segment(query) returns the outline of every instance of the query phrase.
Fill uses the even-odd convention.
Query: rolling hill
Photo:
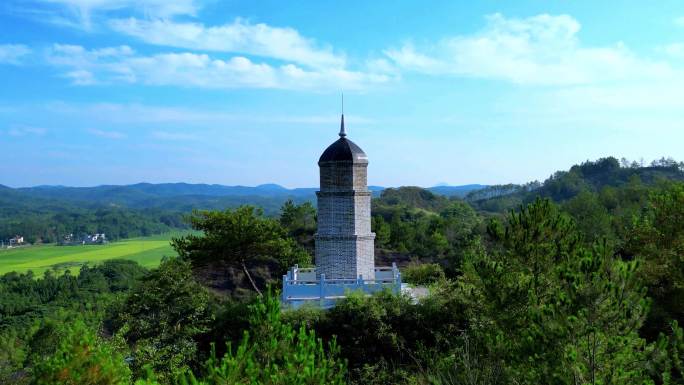
[[[291,198],[294,202],[314,201],[316,188],[299,188],[289,189],[276,184],[265,184],[253,187],[243,186],[229,186],[212,184],[164,183],[160,184],[139,183],[131,185],[106,185],[91,187],[43,186],[12,189],[4,186],[0,189],[0,198],[5,197],[11,199],[34,199],[38,201],[59,201],[89,207],[102,207],[113,206],[140,209],[152,208],[179,211],[189,211],[194,208],[205,209],[218,209],[245,204],[261,205],[268,214],[278,209],[283,202]],[[468,193],[487,186],[474,184],[462,186],[439,186],[430,188],[434,193],[449,196],[464,196]],[[376,197],[385,187],[369,186]]]

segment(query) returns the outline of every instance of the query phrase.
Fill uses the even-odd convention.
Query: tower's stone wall
[[[368,164],[367,163],[363,164],[352,165],[352,174],[353,172],[352,180],[352,184],[353,182],[352,188],[357,191],[368,191],[367,184],[367,170]]]
[[[361,275],[365,279],[374,279],[374,235],[371,231],[371,194],[367,188],[367,163],[356,164],[351,161],[320,162],[320,190],[317,194],[318,206],[318,231],[316,235],[316,265],[318,274],[325,274],[326,278],[337,278],[354,279]]]

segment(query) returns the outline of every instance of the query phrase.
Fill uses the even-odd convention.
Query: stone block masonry
[[[374,252],[374,244],[375,234],[371,232],[371,194],[367,187],[367,158],[361,149],[343,136],[326,150],[319,161],[320,173],[320,190],[317,194],[318,214],[318,230],[315,236],[316,270],[317,276],[325,274],[326,279],[356,279],[360,276],[368,280],[373,280],[375,275]]]
[[[294,266],[283,278],[282,298],[284,303],[295,308],[304,304],[316,304],[324,308],[329,308],[351,291],[361,291],[368,295],[388,288],[397,294],[402,290],[401,275],[396,266],[388,267],[375,267],[374,258],[374,244],[375,234],[371,232],[371,194],[367,187],[367,175],[368,159],[365,153],[355,144],[347,139],[342,115],[339,139],[329,146],[320,157],[318,164],[320,168],[320,189],[317,193],[318,215],[318,226],[315,240],[316,268],[301,268]]]

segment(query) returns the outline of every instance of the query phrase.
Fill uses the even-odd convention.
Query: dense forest
[[[84,266],[79,275],[8,274],[0,278],[0,383],[15,384],[585,384],[684,384],[684,301],[684,174],[682,164],[664,159],[646,166],[610,158],[581,164],[539,183],[488,187],[462,198],[444,196],[416,187],[386,189],[371,203],[378,259],[399,261],[406,282],[429,287],[431,295],[416,302],[405,296],[381,293],[370,298],[352,294],[328,312],[313,308],[281,311],[277,296],[278,279],[291,263],[310,264],[317,212],[311,203],[287,201],[275,217],[249,205],[223,211],[195,211],[186,224],[199,231],[172,240],[178,257],[165,260],[157,269],[148,271],[131,262],[112,261],[93,267]]]
[[[166,211],[154,209],[132,209],[116,207],[87,207],[70,204],[64,202],[17,197],[0,191],[0,240],[6,240],[16,235],[22,235],[28,243],[53,243],[61,241],[66,234],[73,234],[79,236],[87,234],[104,233],[109,239],[113,240],[164,233],[173,229],[186,228],[182,212]]]
[[[6,240],[20,234],[30,243],[53,243],[61,240],[64,235],[71,234],[78,236],[95,233],[104,233],[112,240],[149,235],[187,227],[182,217],[194,209],[221,210],[247,204],[261,207],[268,216],[277,216],[283,203],[289,201],[300,203],[314,201],[316,188],[287,189],[279,185],[269,184],[254,187],[175,183],[158,184],[141,183],[133,185],[84,187],[42,186],[14,189],[0,185],[0,240]],[[443,195],[463,197],[468,193],[484,186],[477,185],[460,186],[440,186],[429,189]],[[383,187],[369,186],[373,194],[379,195]]]

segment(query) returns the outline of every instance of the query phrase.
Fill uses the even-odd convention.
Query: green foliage
[[[581,234],[583,234],[588,244],[604,239],[614,239],[613,230],[611,226],[611,217],[607,209],[601,202],[598,194],[586,191],[582,191],[563,205],[563,210],[571,215],[575,221]]]
[[[234,210],[218,211],[204,211],[194,212],[190,219],[191,227],[203,233],[199,235],[191,235],[172,239],[172,245],[180,256],[190,261],[196,266],[201,266],[218,261],[239,266],[250,280],[255,291],[259,292],[258,285],[252,278],[246,266],[247,261],[256,261],[269,259],[275,260],[280,264],[282,272],[297,263],[304,265],[310,263],[310,256],[291,238],[287,234],[285,230],[277,220],[264,217],[262,211],[250,206],[242,206]]]
[[[287,200],[281,208],[279,220],[281,225],[286,231],[288,236],[291,237],[311,255],[315,254],[315,248],[314,235],[317,229],[317,215],[316,208],[309,202],[305,202],[297,206],[292,200]],[[303,254],[301,262],[307,262],[302,264],[303,267],[310,262],[310,258],[307,260]]]
[[[571,199],[583,192],[599,193],[608,188],[626,189],[636,179],[648,186],[656,186],[660,180],[684,181],[684,168],[681,164],[668,159],[662,159],[654,162],[648,166],[644,166],[637,163],[621,162],[612,157],[608,157],[575,165],[568,171],[561,171],[557,172],[541,184],[533,183],[522,186],[511,185],[503,186],[494,186],[490,188],[473,192],[467,198],[476,208],[491,212],[503,212],[514,209],[521,204],[533,202],[535,198],[539,196],[549,198],[557,202],[563,202]],[[627,199],[620,203],[630,203]]]
[[[418,187],[402,187],[398,188],[388,188],[382,191],[380,198],[373,201],[374,209],[382,211],[383,207],[392,207],[400,206],[409,207],[432,211],[439,211],[445,207],[448,203],[449,199],[443,196],[435,194],[428,190]]]
[[[358,384],[396,384],[405,383],[415,375],[425,363],[419,356],[429,346],[431,350],[428,358],[433,361],[439,352],[444,353],[448,351],[454,338],[465,326],[463,302],[459,299],[452,285],[444,281],[441,285],[433,287],[433,294],[416,304],[409,297],[395,295],[388,292],[382,292],[370,297],[354,294],[339,302],[337,306],[327,311],[303,309],[287,313],[287,319],[295,325],[304,325],[312,328],[327,341],[335,337],[341,349],[341,356],[349,362],[350,382]]]
[[[420,264],[418,263],[413,263],[402,269],[402,281],[410,284],[419,285],[429,285],[441,281],[445,279],[445,272],[439,264],[427,263]]]
[[[297,206],[292,200],[288,200],[282,205],[279,219],[280,223],[286,230],[289,235],[295,237],[299,237],[303,235],[311,236],[316,230],[316,208],[309,202],[305,202]]]
[[[133,261],[118,261],[108,261],[94,267],[84,266],[78,276],[68,273],[58,276],[48,271],[43,278],[36,279],[32,273],[23,274],[11,273],[0,276],[0,356],[0,383],[21,383],[22,373],[30,372],[33,363],[41,357],[53,353],[53,349],[62,341],[65,334],[64,325],[82,321],[94,331],[106,316],[109,306],[133,286],[137,279],[143,275],[145,270]]]
[[[144,376],[148,368],[153,369],[162,383],[170,383],[180,374],[186,371],[191,365],[196,364],[197,354],[197,343],[195,339],[198,335],[207,332],[213,317],[209,307],[209,295],[206,289],[194,279],[189,262],[176,258],[164,261],[159,268],[148,273],[130,294],[120,310],[118,324],[122,326],[118,332],[131,347],[133,356],[131,367],[135,378]]]
[[[371,226],[376,235],[375,242],[375,246],[379,248],[386,248],[390,245],[391,237],[391,227],[385,220],[382,216],[373,216],[371,222]]]
[[[340,385],[345,383],[346,366],[344,362],[338,358],[339,350],[334,340],[326,344],[311,331],[302,326],[297,330],[282,320],[279,299],[269,293],[250,307],[250,331],[245,331],[241,341],[234,351],[229,344],[226,354],[219,360],[213,350],[203,369],[204,374],[198,379],[192,372],[180,379],[180,384],[189,385],[310,385],[319,384]],[[139,380],[135,385],[159,385],[158,377],[151,373],[148,380]]]
[[[43,278],[17,273],[0,276],[0,383],[128,383],[131,376],[140,384],[312,384],[348,382],[354,384],[683,384],[684,344],[682,328],[684,284],[684,184],[660,179],[683,179],[682,165],[663,158],[647,168],[609,158],[580,165],[556,174],[542,185],[496,186],[470,195],[467,201],[437,196],[417,188],[392,189],[374,201],[373,228],[383,254],[411,256],[415,262],[402,270],[405,281],[430,286],[430,295],[417,301],[386,292],[369,297],[353,294],[328,311],[312,308],[281,312],[276,297],[250,298],[251,304],[212,296],[193,277],[193,268],[218,261],[232,265],[231,270],[259,268],[262,260],[282,269],[310,261],[303,248],[311,250],[316,211],[311,204],[284,204],[279,219],[265,218],[259,210],[247,206],[223,212],[195,212],[190,220],[199,233],[173,240],[182,258],[169,260],[148,275],[136,264],[119,261],[82,269],[79,275],[48,272]],[[472,208],[495,210],[535,201],[507,215],[478,213]],[[558,206],[546,200],[534,200],[539,194],[560,202]],[[258,278],[257,286],[264,287],[268,279]],[[211,349],[213,341],[220,341],[219,349]]]
[[[43,343],[56,343],[57,348],[54,353],[37,361],[34,370],[32,383],[36,385],[128,385],[130,380],[130,371],[124,361],[124,357],[109,343],[96,336],[94,331],[83,322],[77,320],[60,333],[60,339],[51,341],[43,341]]]
[[[477,237],[481,223],[481,219],[469,204],[455,198],[448,200],[443,197],[422,205],[429,209],[419,209],[407,205],[395,196],[405,192],[406,187],[392,192],[389,198],[381,197],[379,201],[374,203],[377,207],[372,223],[373,230],[376,234],[376,246],[421,259],[429,261],[437,261],[445,266],[450,276],[454,276],[458,274],[463,257]],[[410,188],[409,192],[417,194],[414,188]],[[429,211],[434,209],[439,211]]]
[[[684,383],[684,331],[679,325],[677,321],[673,321],[666,333],[660,333],[657,343],[657,347],[655,350],[656,356],[654,360],[655,364],[653,370],[654,377],[664,384],[680,384]]]
[[[643,278],[648,287],[649,294],[654,300],[654,308],[649,318],[647,333],[652,338],[661,331],[667,328],[669,323],[674,320],[680,323],[684,322],[684,304],[681,300],[684,296],[684,185],[680,184],[668,185],[662,190],[651,193],[648,205],[639,218],[634,221],[625,249],[631,254],[642,257],[644,261],[644,267],[642,271]]]
[[[273,385],[283,385],[344,384],[345,364],[336,357],[340,352],[333,338],[325,350],[321,339],[316,337],[315,332],[306,330],[302,325],[297,332],[289,324],[282,322],[279,299],[269,294],[253,306],[251,312],[251,332],[245,332],[243,339],[234,352],[230,348],[220,361],[212,355],[205,368],[206,374],[202,380],[197,382],[191,375],[191,384],[204,385],[234,384]]]
[[[13,200],[4,201],[0,195],[0,239],[5,240],[18,234],[23,235],[28,243],[54,243],[62,241],[64,236],[68,234],[81,235],[99,233],[105,233],[108,239],[114,240],[165,233],[175,229],[185,227],[180,212],[170,212],[154,209],[140,210],[117,207],[85,207],[59,201],[43,201],[30,199],[17,201]]]
[[[646,343],[637,333],[648,311],[648,303],[636,277],[637,263],[618,260],[604,243],[590,251],[581,247],[580,238],[571,221],[562,214],[547,200],[540,200],[520,211],[510,215],[505,226],[490,225],[490,234],[500,247],[492,252],[482,251],[469,262],[462,283],[464,292],[469,301],[471,336],[487,349],[484,355],[502,368],[506,381],[529,384],[546,383],[633,384],[642,383],[649,378],[647,365],[635,363],[647,362]]]

